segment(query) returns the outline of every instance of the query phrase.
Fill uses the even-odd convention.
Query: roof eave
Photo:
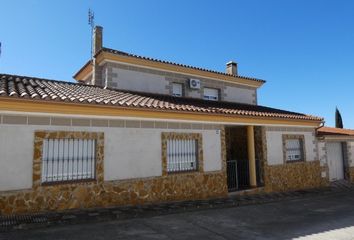
[[[317,134],[317,137],[323,140],[327,140],[340,141],[344,141],[349,140],[354,141],[354,136],[352,135],[335,134]]]
[[[86,62],[73,76],[73,78],[77,81],[82,81],[87,74],[92,71],[92,66],[91,62],[93,61],[90,60]]]
[[[158,69],[167,70],[164,68],[172,68],[176,72],[180,72],[188,74],[191,74],[191,72],[195,75],[202,77],[208,76],[214,79],[224,80],[235,83],[240,84],[248,85],[253,87],[260,88],[267,81],[260,79],[252,78],[241,76],[236,76],[232,75],[224,74],[214,71],[205,70],[188,66],[184,66],[180,64],[173,64],[168,62],[162,61],[152,60],[148,58],[143,58],[125,55],[118,54],[106,51],[104,47],[94,55],[98,64],[106,60],[111,60],[119,62],[123,60],[132,59],[137,61],[124,61],[125,63],[127,62],[130,64],[140,65],[141,64],[146,67],[154,67]],[[73,78],[78,81],[80,81],[89,74],[92,70],[91,60],[89,60],[79,71],[74,74]],[[151,66],[145,66],[149,64]]]
[[[240,115],[231,115],[216,113],[191,112],[167,110],[151,109],[99,104],[63,102],[56,101],[24,99],[9,97],[1,97],[2,101],[0,103],[0,111],[38,112],[51,113],[56,113],[80,115],[115,116],[129,116],[129,114],[145,118],[156,118],[166,117],[175,120],[193,120],[197,119],[201,121],[211,121],[224,124],[231,123],[243,123],[253,125],[278,125],[318,127],[322,122],[321,120],[307,119],[298,119],[275,117],[264,117]],[[57,107],[53,107],[54,104]]]
[[[122,62],[128,64],[150,68],[159,69],[159,70],[175,72],[179,73],[183,73],[187,75],[194,75],[200,77],[204,77],[212,79],[225,81],[234,83],[236,84],[245,85],[257,88],[261,87],[267,81],[263,80],[259,80],[247,78],[240,76],[235,76],[224,74],[219,73],[211,71],[206,71],[168,63],[163,62],[159,62],[147,59],[138,58],[136,57],[117,54],[113,53],[102,51],[96,55],[96,60],[98,64],[104,61]]]

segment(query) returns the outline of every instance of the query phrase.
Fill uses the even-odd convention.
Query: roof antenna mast
[[[94,13],[89,7],[88,14],[88,24],[90,25],[91,29],[91,37],[90,35],[91,41],[91,62],[93,58],[93,33],[95,24],[94,23]]]

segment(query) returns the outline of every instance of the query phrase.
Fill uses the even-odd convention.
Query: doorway
[[[343,143],[339,142],[327,142],[326,149],[327,147],[327,157],[329,172],[329,179],[330,181],[334,181],[343,180],[344,178],[344,160],[343,147]]]
[[[249,166],[247,136],[247,126],[231,126],[225,128],[226,148],[227,172],[227,180],[228,188],[229,192],[248,189],[251,188],[250,183]],[[257,186],[262,185],[261,181],[260,168],[261,168],[260,163],[261,156],[260,155],[260,145],[259,141],[261,138],[258,133],[259,131],[255,130],[255,140],[256,166],[256,170]]]

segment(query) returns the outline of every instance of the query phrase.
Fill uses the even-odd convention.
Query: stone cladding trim
[[[312,161],[310,162],[295,162],[291,164],[276,165],[270,166],[269,165],[265,167],[265,192],[277,192],[295,190],[308,189],[322,187],[328,184],[321,176],[321,167],[319,161]]]
[[[196,140],[197,142],[197,170],[193,171],[187,171],[190,172],[203,172],[204,167],[203,160],[203,151],[202,134],[198,133],[190,133],[170,132],[163,132],[162,134],[161,132],[162,152],[162,175],[164,176],[172,174],[182,174],[187,172],[180,172],[168,173],[167,168],[167,141],[172,139],[181,140]]]
[[[282,137],[283,159],[284,163],[304,162],[306,161],[306,154],[305,143],[305,139],[304,135],[287,134],[283,134]],[[286,140],[293,140],[291,139],[296,139],[300,140],[301,150],[301,159],[299,160],[293,161],[295,160],[290,160],[290,161],[286,159]]]
[[[96,144],[95,175],[95,180],[90,179],[89,181],[97,181],[97,183],[102,183],[104,179],[103,165],[104,155],[104,133],[94,132],[77,132],[55,131],[36,131],[34,135],[34,145],[33,168],[33,188],[35,189],[43,185],[48,185],[41,183],[42,169],[42,163],[43,143],[45,139],[92,139],[96,140]],[[52,184],[64,184],[61,182],[56,183],[49,183]],[[81,180],[79,180],[69,181],[72,182],[77,182]]]

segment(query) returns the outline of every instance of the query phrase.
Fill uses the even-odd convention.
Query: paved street
[[[0,239],[332,239],[354,239],[354,192],[350,191],[335,194],[309,197],[302,199],[288,200],[272,203],[228,208],[214,209],[167,215],[118,221],[72,225],[16,231],[17,232],[2,233]]]

